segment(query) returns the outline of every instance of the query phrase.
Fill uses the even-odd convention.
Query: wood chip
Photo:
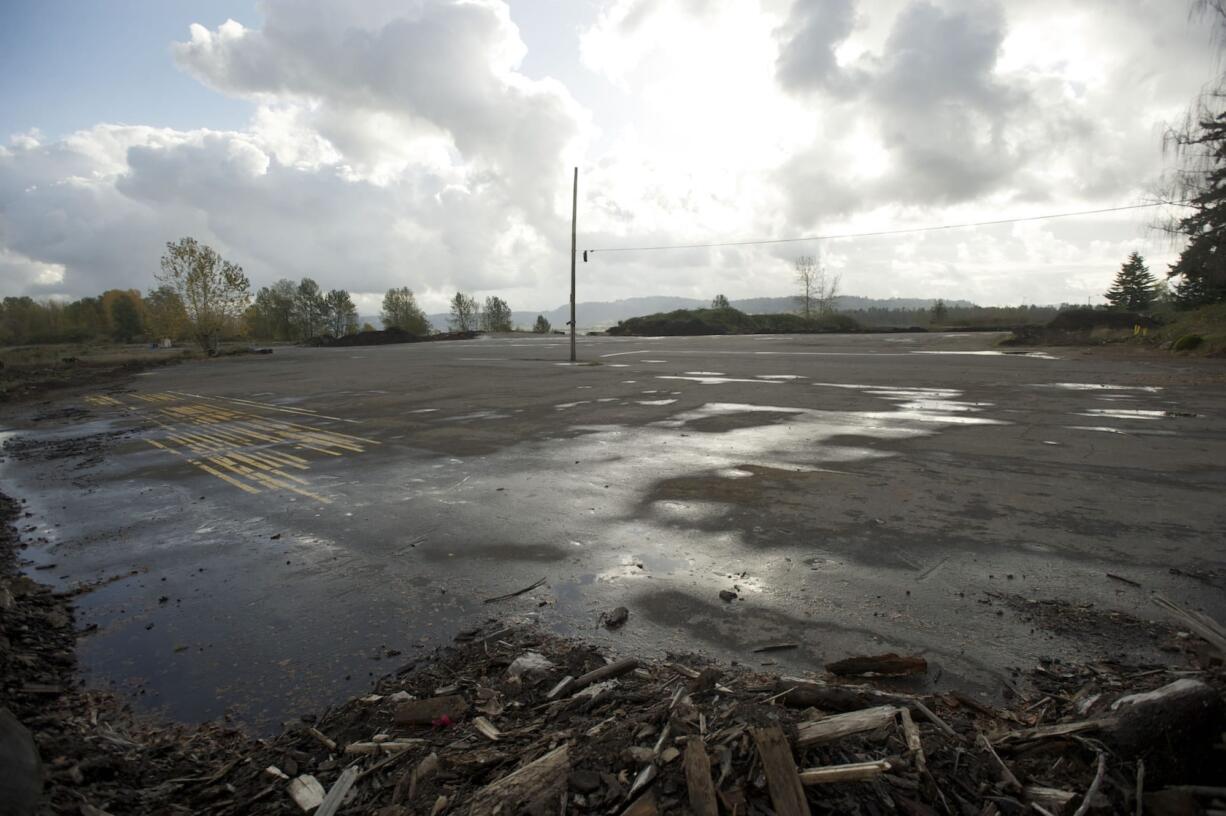
[[[490,722],[486,717],[478,716],[473,721],[473,725],[476,730],[488,739],[492,741],[496,741],[500,740],[502,735],[501,731]]]
[[[325,791],[313,775],[302,775],[290,781],[287,787],[288,793],[298,807],[305,812],[317,808],[324,799]]]

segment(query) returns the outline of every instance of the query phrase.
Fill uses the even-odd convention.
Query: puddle
[[[742,378],[738,378],[718,376],[691,376],[669,375],[656,376],[657,379],[672,380],[680,380],[691,381],[706,385],[733,383],[779,384],[779,381]]]
[[[636,404],[647,406],[662,406],[672,404],[678,401],[675,399],[660,399],[656,400],[638,400]]]
[[[1163,388],[1156,386],[1136,386],[1088,383],[1074,383],[1063,382],[1059,383],[1041,383],[1032,385],[1031,387],[1042,388],[1053,388],[1066,390],[1087,391],[1102,390],[1125,391],[1137,391],[1153,393],[1159,392]]]
[[[785,381],[803,379],[807,379],[807,377],[800,375],[779,374],[777,375],[770,374],[766,375],[756,375],[759,379],[768,380],[780,380]]]
[[[1177,436],[1177,432],[1170,430],[1146,429],[1124,429],[1107,426],[1065,426],[1069,429],[1074,430],[1109,433],[1123,435]]]
[[[872,411],[863,415],[879,418],[905,418],[912,421],[962,425],[1001,425],[1010,423],[1005,421],[970,415],[980,413],[986,408],[993,407],[992,403],[963,401],[956,399],[963,392],[953,389],[929,388],[884,388],[853,384],[827,383],[814,383],[815,386],[856,390],[897,403],[900,409],[883,415]]]
[[[1154,420],[1168,417],[1167,411],[1160,410],[1124,409],[1104,408],[1092,408],[1076,414],[1081,416],[1096,417],[1105,417],[1119,419],[1148,420]]]
[[[440,421],[447,422],[464,422],[480,420],[493,420],[510,418],[509,414],[500,413],[493,410],[483,410],[467,414],[444,418]]]
[[[939,355],[980,356],[1002,356],[1025,357],[1048,360],[1056,360],[1061,359],[1046,352],[1034,351],[1011,351],[989,350],[962,351],[954,350],[917,350],[909,353],[914,354]]]
[[[720,377],[725,376],[725,372],[707,371],[688,371],[683,373],[689,376],[712,377]]]
[[[563,410],[585,404],[589,404],[591,400],[582,400],[578,401],[558,404],[554,406],[555,410]]]

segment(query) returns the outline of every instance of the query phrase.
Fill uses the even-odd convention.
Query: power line
[[[839,239],[873,237],[927,232],[1065,218],[1165,206],[1164,202],[1153,203],[1130,205],[1099,209],[1047,214],[1024,217],[911,228],[854,233],[830,234],[790,238],[749,240],[720,242],[628,247],[612,247],[584,250],[584,261],[589,253],[606,252],[628,252],[708,248],[792,243]]]

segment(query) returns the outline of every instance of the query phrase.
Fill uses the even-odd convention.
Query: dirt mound
[[[381,330],[364,331],[341,337],[334,337],[327,335],[316,337],[303,342],[304,346],[319,347],[346,347],[367,346],[448,340],[473,339],[479,332],[454,332],[417,336],[397,327]]]
[[[1135,312],[1085,308],[1062,310],[1046,327],[1056,331],[1090,331],[1097,328],[1132,330],[1135,325],[1145,328],[1151,328],[1161,325],[1152,318]]]

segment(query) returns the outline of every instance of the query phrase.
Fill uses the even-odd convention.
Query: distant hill
[[[682,309],[704,308],[710,305],[710,301],[691,298],[666,296],[644,296],[604,302],[583,302],[576,305],[579,328],[583,330],[596,330],[605,329],[629,318]],[[930,307],[937,299],[901,298],[877,299],[854,296],[839,296],[837,300],[837,311],[855,311],[873,308],[890,309],[921,309]],[[741,299],[730,301],[733,307],[750,314],[776,314],[793,312],[796,308],[795,300],[790,296]],[[569,303],[548,311],[512,311],[513,322],[517,327],[529,328],[534,324],[538,314],[543,314],[555,329],[564,329],[569,317]],[[431,324],[437,329],[446,329],[449,314],[437,313],[428,315]],[[949,308],[974,306],[968,301],[945,301]]]

